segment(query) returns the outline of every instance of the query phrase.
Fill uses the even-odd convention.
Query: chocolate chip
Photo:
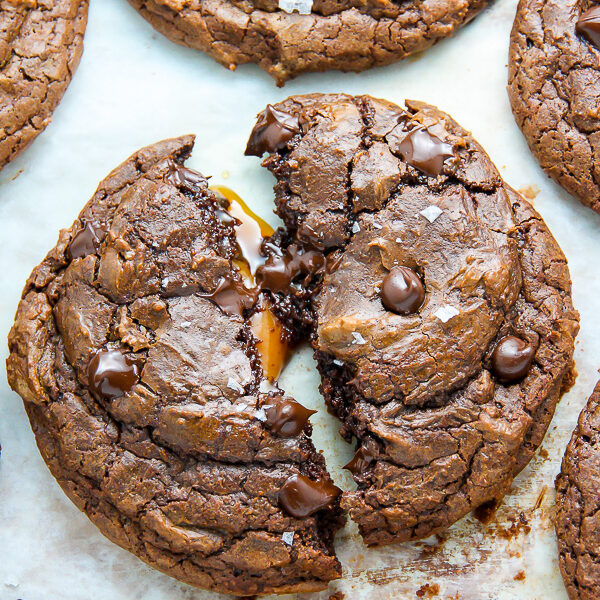
[[[272,406],[265,407],[266,420],[265,425],[274,433],[283,437],[292,437],[298,435],[305,427],[310,416],[316,413],[316,411],[308,409],[293,400],[285,399]]]
[[[242,316],[244,311],[253,307],[256,302],[258,294],[256,289],[248,289],[242,283],[227,277],[222,277],[219,281],[215,290],[210,294],[202,294],[202,296],[208,299],[218,306],[222,312],[228,315],[237,315]]]
[[[314,481],[303,475],[293,475],[284,483],[279,492],[278,498],[281,506],[291,516],[297,518],[303,518],[311,515],[318,511],[331,505],[340,494],[341,490],[330,481],[326,479]]]
[[[356,452],[352,460],[347,463],[343,468],[348,470],[355,475],[359,475],[365,472],[368,466],[375,460],[376,456],[374,452],[365,446],[361,446]]]
[[[169,183],[177,187],[193,192],[206,187],[207,181],[205,177],[200,173],[177,163],[169,158],[169,167],[164,179]]]
[[[102,225],[92,221],[85,223],[82,229],[74,236],[69,245],[68,250],[68,254],[73,261],[78,258],[82,258],[91,254],[95,253],[106,235],[106,228]]]
[[[521,339],[515,336],[504,336],[497,344],[492,354],[492,369],[498,380],[504,383],[513,383],[523,378],[528,372],[535,355],[535,349],[532,344]]]
[[[401,266],[392,268],[383,281],[381,289],[381,299],[383,304],[386,309],[392,312],[403,315],[407,315],[415,313],[422,306],[425,296],[425,290],[422,282],[418,275],[411,268]]]
[[[409,132],[408,134],[398,146],[398,150],[405,162],[430,176],[435,177],[441,174],[446,159],[454,155],[453,149],[451,145],[443,141],[423,127],[417,127]]]
[[[118,350],[100,350],[94,356],[89,363],[87,371],[89,389],[97,397],[110,400],[128,394],[138,381],[140,369],[138,364]]]
[[[259,116],[256,124],[252,131],[245,151],[245,155],[251,155],[260,157],[266,152],[273,152],[283,147],[295,135],[300,132],[300,125],[297,117],[276,109],[271,105],[267,105],[267,108]]]
[[[576,32],[580,35],[584,37],[596,47],[600,49],[600,6],[595,6],[582,14],[576,24]]]
[[[273,255],[261,266],[257,269],[256,279],[261,288],[274,292],[290,293],[292,284],[302,276],[304,285],[308,285],[313,277],[324,269],[326,265],[326,258],[324,254],[316,250],[307,250],[296,244],[291,244],[281,256]]]

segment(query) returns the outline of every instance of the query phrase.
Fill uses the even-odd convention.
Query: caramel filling
[[[242,275],[247,287],[256,287],[255,273],[258,268],[265,263],[266,259],[261,252],[261,246],[264,238],[271,236],[274,232],[273,228],[265,221],[255,214],[237,194],[225,186],[217,185],[210,188],[228,200],[228,213],[240,223],[234,225],[239,251],[239,256],[234,262]],[[257,340],[257,348],[264,374],[273,383],[279,376],[288,356],[288,345],[284,338],[283,328],[279,320],[273,313],[267,300],[263,297],[260,301],[259,309],[252,317],[250,321],[251,331]]]

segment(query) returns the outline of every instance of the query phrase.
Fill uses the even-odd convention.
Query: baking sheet
[[[345,570],[343,580],[331,584],[329,592],[343,591],[348,599],[460,598],[464,600],[567,599],[558,570],[553,529],[553,483],[565,447],[580,410],[598,378],[600,343],[597,325],[600,308],[600,216],[583,207],[546,178],[532,158],[512,118],[505,89],[508,36],[518,0],[500,0],[454,38],[415,58],[358,75],[333,73],[304,76],[279,89],[255,66],[241,67],[233,74],[202,54],[176,46],[160,36],[122,0],[92,0],[83,61],[51,125],[25,154],[0,172],[0,358],[6,359],[6,339],[25,278],[56,241],[58,229],[70,224],[102,178],[137,148],[161,139],[193,131],[199,137],[190,165],[237,191],[255,210],[275,226],[278,222],[272,211],[272,177],[259,166],[259,160],[241,155],[255,115],[267,104],[297,93],[328,92],[368,93],[401,104],[406,97],[430,101],[451,114],[484,145],[508,182],[531,197],[569,258],[576,306],[581,313],[582,329],[576,344],[577,383],[560,405],[540,452],[518,479],[491,523],[485,526],[471,516],[452,527],[442,539],[366,550],[351,523],[338,535],[337,548]],[[0,369],[0,600],[210,600],[224,597],[188,587],[155,571],[105,539],[68,500],[48,472],[37,451],[19,396],[9,390],[4,369]],[[324,411],[310,350],[305,348],[297,354],[282,376],[282,386],[308,406],[322,410],[313,418],[315,444],[325,452],[337,483],[348,488],[354,484],[342,468],[352,451],[336,434],[338,423]],[[326,592],[297,598],[328,599]]]

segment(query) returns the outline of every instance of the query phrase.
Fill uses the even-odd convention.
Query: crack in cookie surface
[[[40,0],[36,2],[18,2],[2,0],[0,4],[0,75],[2,82],[0,89],[0,168],[24,150],[48,124],[52,113],[60,101],[79,63],[83,49],[83,38],[87,22],[88,0]]]
[[[321,248],[333,265],[317,279],[309,306],[297,303],[292,311],[280,293],[283,319],[312,321],[311,335],[326,401],[343,421],[343,436],[358,438],[360,456],[352,467],[359,490],[345,493],[342,504],[357,522],[368,545],[424,537],[448,526],[479,505],[500,500],[541,441],[571,370],[578,316],[571,303],[569,275],[566,260],[537,212],[505,183],[481,147],[447,115],[423,103],[408,101],[406,110],[375,98],[316,94],[292,97],[274,107],[298,119],[302,130],[262,163],[276,175],[275,193],[278,210],[288,229],[288,239]],[[390,312],[382,303],[381,288],[387,273],[400,266],[418,274],[426,293],[421,307],[408,316]],[[492,361],[492,353],[506,340],[517,339],[526,351],[517,377],[506,383],[505,365]],[[438,173],[425,173],[435,162]]]
[[[388,64],[425,49],[454,32],[477,15],[489,2],[485,0],[415,0],[378,2],[346,0],[341,1],[317,0],[311,3],[312,13],[304,15],[289,14],[279,8],[280,4],[272,0],[128,0],[158,30],[176,43],[205,51],[226,67],[233,69],[236,65],[251,62],[256,63],[274,77],[279,85],[303,72],[336,69],[347,71],[360,71],[379,65]]]

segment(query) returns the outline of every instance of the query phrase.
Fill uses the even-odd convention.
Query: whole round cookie
[[[447,527],[478,506],[499,502],[541,442],[562,392],[571,384],[574,338],[578,331],[578,314],[572,307],[570,279],[566,259],[538,213],[504,182],[481,146],[448,115],[426,104],[407,100],[407,109],[368,96],[315,95],[293,97],[262,112],[249,140],[247,154],[271,153],[263,163],[276,176],[276,204],[288,231],[277,236],[284,249],[273,253],[256,274],[282,319],[311,335],[326,401],[343,422],[342,435],[359,440],[356,456],[349,465],[358,487],[344,494],[342,504],[359,526],[367,545],[422,538]],[[313,265],[311,284],[305,283]]]
[[[49,124],[52,113],[60,101],[79,63],[83,49],[83,39],[87,21],[89,0],[45,0],[16,2],[12,0],[0,0],[0,168],[26,148],[31,142]]]
[[[600,212],[600,156],[598,99],[600,88],[600,6],[586,0],[520,0],[511,36],[508,89],[514,115],[533,153],[544,170],[569,192],[578,197],[580,202]]]
[[[103,181],[74,224],[61,232],[58,243],[28,279],[9,338],[8,381],[22,397],[41,454],[65,492],[108,538],[164,572],[192,585],[238,595],[318,591],[342,573],[333,550],[333,536],[342,523],[338,497],[340,490],[332,484],[322,459],[310,441],[309,411],[289,398],[268,381],[262,368],[277,340],[268,339],[276,330],[271,311],[243,275],[244,254],[236,233],[241,224],[209,189],[203,176],[182,166],[194,143],[191,136],[162,142],[138,151]]]
[[[596,387],[581,415],[565,454],[561,471],[556,481],[556,498],[557,510],[555,524],[558,542],[560,568],[570,600],[597,600],[600,596],[600,401],[600,382]]]
[[[274,77],[279,85],[303,72],[336,69],[347,71],[361,71],[375,66],[388,64],[425,49],[441,39],[449,36],[470,20],[488,4],[489,0],[409,0],[398,3],[390,0],[193,0],[184,3],[172,0],[128,0],[158,31],[174,42],[204,51],[226,67],[233,69],[239,64],[256,63]]]

